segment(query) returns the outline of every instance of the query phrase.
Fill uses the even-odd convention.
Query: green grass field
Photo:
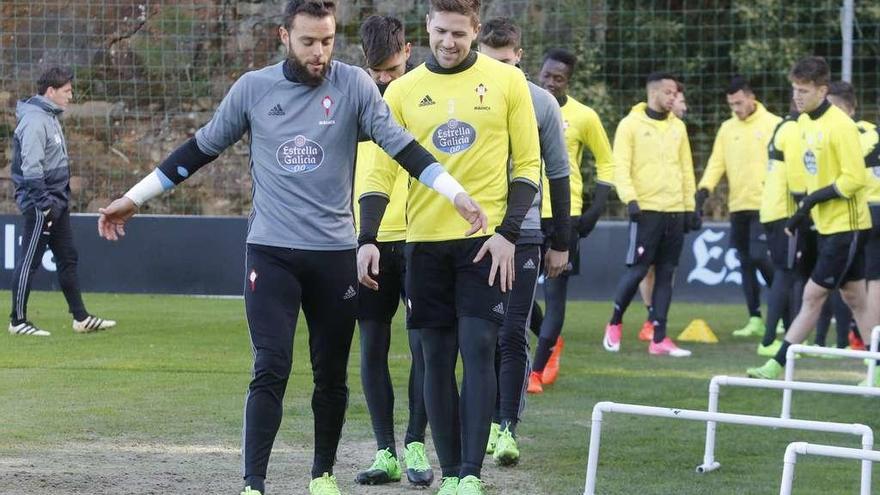
[[[135,295],[86,295],[91,312],[119,320],[119,328],[99,334],[73,335],[61,293],[33,293],[29,318],[54,332],[50,338],[2,336],[0,348],[0,478],[4,493],[30,494],[103,493],[237,493],[242,404],[252,362],[241,300]],[[601,349],[601,332],[610,310],[609,303],[570,303],[565,331],[567,342],[559,381],[541,396],[529,397],[526,419],[519,429],[522,463],[514,469],[487,469],[484,475],[492,493],[582,494],[592,405],[601,400],[706,410],[708,378],[716,374],[742,375],[745,367],[763,362],[754,353],[755,342],[733,342],[729,332],[744,323],[744,309],[738,306],[674,304],[670,330],[675,336],[692,318],[706,318],[721,340],[718,345],[690,345],[695,357],[681,360],[650,357],[635,336],[645,311],[636,303],[629,314],[621,354],[610,354]],[[720,425],[716,455],[722,470],[701,476],[693,471],[702,458],[705,428],[700,423],[610,415],[604,425],[597,491],[606,494],[778,494],[784,447],[794,439],[856,447],[855,437]],[[294,369],[285,403],[285,418],[270,468],[270,493],[303,493],[311,451],[310,375],[302,322],[297,337]],[[401,493],[410,490],[405,486],[366,489],[350,484],[357,470],[369,465],[374,447],[359,379],[359,358],[355,352],[350,362],[351,400],[336,472],[348,493]],[[876,404],[865,398],[798,393],[794,399],[793,417],[879,425]],[[798,463],[795,494],[858,493],[858,462],[805,458]],[[864,365],[851,361],[804,359],[798,363],[800,379],[856,383],[863,377]],[[729,389],[722,395],[721,411],[777,415],[782,398],[779,392]],[[409,360],[400,317],[395,326],[391,360],[397,395],[398,442],[402,441],[405,419],[405,383]]]

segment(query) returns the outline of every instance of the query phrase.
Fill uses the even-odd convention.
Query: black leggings
[[[388,449],[396,456],[393,413],[395,398],[388,365],[388,355],[391,337],[391,324],[374,321],[359,321],[361,340],[361,380],[370,416],[378,450]],[[409,422],[405,438],[405,445],[414,442],[424,442],[424,438],[427,421],[423,398],[424,362],[418,332],[407,332],[412,357],[408,388]]]
[[[301,304],[308,325],[310,354],[314,386],[311,402],[314,422],[315,450],[311,474],[313,478],[332,472],[348,400],[347,376],[346,372],[354,328],[357,297],[351,294],[358,288],[355,251],[304,251],[249,244],[247,248],[245,302],[254,360],[253,373],[246,398],[243,443],[244,476],[248,481],[265,478],[271,450],[282,419],[282,404],[292,364],[293,339]]]
[[[773,274],[773,267],[766,251],[766,246],[759,242],[754,233],[763,232],[758,211],[747,211],[731,212],[731,230],[730,245],[737,250],[737,257],[741,264],[742,286],[749,314],[753,317],[760,317],[760,284],[756,276],[759,271],[768,285],[772,286]]]
[[[438,456],[443,477],[463,477],[471,475],[480,478],[496,396],[496,383],[494,369],[494,356],[498,333],[498,325],[491,321],[472,317],[461,317],[458,321],[457,333],[454,328],[435,328],[412,330],[420,333],[425,363],[425,403],[435,448]],[[455,377],[455,368],[459,351],[463,362],[463,380],[460,396]]]
[[[567,288],[570,272],[566,271],[555,278],[545,278],[544,289],[546,311],[543,316],[533,361],[533,371],[542,372],[562,331],[564,323],[567,298]]]

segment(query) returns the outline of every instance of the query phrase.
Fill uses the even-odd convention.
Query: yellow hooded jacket
[[[712,192],[722,177],[726,174],[729,184],[728,207],[731,212],[754,210],[760,210],[762,201],[762,190],[767,160],[767,148],[775,128],[781,121],[780,117],[766,110],[760,102],[756,102],[756,110],[743,121],[734,115],[723,123],[717,132],[712,151],[698,188],[704,188]]]
[[[642,211],[677,212],[695,211],[695,182],[691,150],[685,125],[671,111],[663,121],[651,119],[646,113],[647,104],[643,102],[634,106],[629,113],[619,124],[615,134],[613,147],[614,167],[614,182],[618,195],[623,202],[637,201]]]

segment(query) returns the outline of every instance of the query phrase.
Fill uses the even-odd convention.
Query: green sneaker
[[[874,387],[876,387],[880,386],[880,366],[879,366],[875,368],[874,381]],[[868,385],[868,381],[867,379],[860,381],[859,386],[867,387]]]
[[[383,484],[400,481],[401,477],[401,468],[397,458],[392,455],[389,449],[377,450],[373,464],[365,471],[358,473],[355,480],[358,484],[367,485],[374,485]]]
[[[783,370],[783,366],[773,359],[770,359],[763,365],[759,367],[747,369],[746,373],[749,377],[765,379],[775,379],[779,377]]]
[[[740,329],[732,331],[732,335],[735,337],[742,337],[763,336],[765,331],[765,325],[761,317],[750,317],[746,326]]]
[[[491,423],[486,452],[487,455],[493,455],[495,451],[499,433],[500,431],[500,423]]]
[[[782,340],[776,340],[768,346],[764,346],[760,342],[757,349],[757,355],[764,357],[774,357],[782,346]]]
[[[342,495],[338,487],[336,477],[332,476],[325,472],[322,477],[311,480],[309,487],[309,495]]]
[[[457,490],[456,495],[485,495],[485,490],[482,481],[474,476],[470,475],[461,479]]]
[[[420,442],[412,442],[404,447],[404,461],[406,468],[406,474],[409,482],[415,486],[424,487],[430,486],[434,478],[432,469],[428,460],[424,444]]]
[[[516,440],[508,428],[500,431],[498,437],[493,457],[496,463],[501,466],[511,466],[517,464],[520,454],[518,449]]]
[[[439,488],[435,495],[456,495],[458,491],[458,487],[460,483],[459,477],[442,477]]]
[[[262,495],[262,493],[258,490],[252,490],[250,486],[246,486],[242,492],[241,491],[240,495]]]

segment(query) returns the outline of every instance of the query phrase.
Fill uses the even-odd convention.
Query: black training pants
[[[33,276],[40,265],[47,246],[51,249],[55,259],[59,283],[68,305],[69,310],[78,321],[88,317],[82,298],[77,275],[78,254],[74,245],[69,210],[65,208],[54,221],[49,222],[43,212],[36,208],[23,212],[24,224],[21,241],[21,252],[17,259],[11,284],[12,294],[12,308],[10,316],[12,324],[18,324],[27,320],[27,304],[31,287]]]
[[[246,399],[243,444],[244,476],[265,476],[271,449],[282,418],[282,403],[291,370],[293,339],[301,306],[308,325],[310,354],[314,386],[312,400],[315,440],[315,448],[312,477],[319,477],[325,472],[332,473],[348,400],[348,392],[346,371],[355,322],[358,286],[355,251],[309,251],[248,244],[247,249],[245,292],[245,303],[254,359],[253,375]]]

